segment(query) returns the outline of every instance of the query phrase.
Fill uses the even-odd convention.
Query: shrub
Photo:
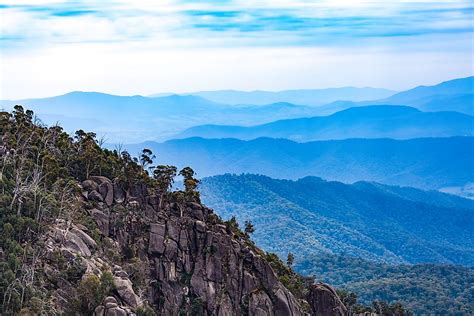
[[[137,316],[155,316],[157,315],[155,311],[150,307],[146,305],[145,306],[141,306],[136,309],[135,312]]]
[[[100,278],[95,275],[88,275],[83,278],[79,283],[77,290],[77,298],[73,305],[73,312],[85,315],[89,315],[93,314],[94,310],[102,301],[114,288],[113,275],[109,272],[103,272]]]

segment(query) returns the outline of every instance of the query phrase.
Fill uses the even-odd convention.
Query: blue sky
[[[473,75],[473,25],[474,9],[471,1],[423,1],[293,0],[252,0],[194,1],[185,0],[85,1],[70,1],[0,0],[1,98],[24,98],[60,94],[72,90],[102,91],[119,94],[149,94],[159,92],[182,92],[199,90],[232,89],[252,90],[256,89],[277,90],[300,88],[319,88],[339,86],[372,86],[396,89],[404,89],[420,84],[430,84],[457,77]]]

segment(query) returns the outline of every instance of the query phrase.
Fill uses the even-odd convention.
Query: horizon
[[[259,89],[249,90],[240,90],[229,88],[228,89],[212,90],[187,91],[183,92],[159,92],[148,94],[123,94],[109,93],[101,91],[89,90],[72,90],[62,93],[53,95],[41,96],[32,96],[16,99],[5,99],[0,97],[0,100],[5,101],[17,101],[35,99],[51,98],[63,96],[74,93],[80,93],[101,94],[122,97],[136,97],[155,98],[173,96],[193,96],[205,99],[205,97],[196,95],[197,93],[218,92],[234,92],[253,93],[262,92],[275,93],[291,91],[301,91],[341,89],[378,89],[390,91],[394,94],[414,89],[420,87],[425,87],[438,85],[450,81],[474,77],[474,74],[464,77],[456,77],[442,80],[431,85],[419,84],[406,89],[398,90],[388,88],[384,88],[376,86],[337,86],[323,87],[286,89],[280,90],[263,90]]]
[[[230,0],[223,3],[169,0],[157,4],[149,1],[48,1],[41,4],[31,0],[4,0],[0,5],[1,25],[0,57],[1,77],[0,99],[14,99],[37,98],[63,94],[69,91],[96,91],[118,95],[148,95],[170,91],[180,94],[196,91],[234,90],[249,91],[257,90],[274,91],[352,86],[381,88],[399,91],[420,85],[430,85],[452,78],[468,77],[474,75],[473,60],[472,24],[474,8],[468,0],[444,1],[332,1],[326,0],[316,3],[301,0],[263,1]]]

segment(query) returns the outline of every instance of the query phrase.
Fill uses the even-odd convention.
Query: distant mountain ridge
[[[277,252],[283,257],[290,251],[301,260],[318,253],[328,253],[353,256],[380,262],[397,263],[418,263],[423,262],[474,265],[474,236],[471,232],[474,222],[474,201],[467,200],[441,193],[406,188],[392,187],[373,183],[361,182],[351,185],[334,182],[329,182],[313,177],[306,177],[296,181],[272,179],[268,177],[248,174],[238,176],[227,174],[203,179],[200,188],[203,200],[225,219],[235,215],[241,223],[250,219],[257,229],[254,236],[257,243],[265,248]]]
[[[443,82],[433,86],[421,86],[395,94],[390,97],[383,100],[386,104],[404,104],[414,106],[425,111],[454,111],[474,115],[474,76],[471,77],[461,78]]]
[[[95,92],[76,92],[49,98],[11,101],[7,100],[0,101],[0,106],[11,110],[15,104],[21,104],[27,108],[31,109],[46,123],[50,125],[59,122],[68,132],[74,132],[79,129],[90,130],[105,136],[111,141],[137,142],[146,139],[164,140],[188,127],[207,123],[222,124],[230,122],[236,124],[251,125],[263,122],[269,122],[274,118],[281,118],[302,117],[316,114],[317,110],[311,107],[284,103],[269,104],[262,106],[232,106],[213,102],[198,96],[186,95],[170,95],[154,98],[139,96],[119,96]]]
[[[419,86],[412,89],[394,94],[389,99],[395,102],[405,102],[408,100],[413,100],[414,98],[421,99],[435,95],[439,96],[454,95],[460,95],[469,93],[473,93],[474,87],[474,76],[469,76],[471,77],[460,78],[442,82],[436,85],[430,86]]]
[[[422,112],[412,107],[380,105],[381,106],[369,106],[352,108],[338,112],[329,116],[289,119],[248,127],[239,126],[215,125],[207,125],[192,127],[177,135],[177,138],[197,137],[212,138],[235,138],[245,140],[249,140],[261,137],[284,138],[296,141],[305,141],[339,139],[356,138],[385,138],[404,139],[426,137],[474,136],[474,117],[456,112]]]
[[[380,139],[352,139],[332,141],[319,141],[303,143],[297,143],[289,140],[261,138],[250,141],[245,141],[234,139],[214,139],[192,138],[168,141],[163,143],[149,142],[123,145],[130,153],[137,154],[144,148],[150,148],[156,153],[158,163],[175,164],[179,167],[192,166],[200,177],[229,173],[249,173],[262,174],[275,178],[296,179],[311,175],[318,176],[326,179],[351,183],[363,180],[428,189],[438,189],[461,186],[474,181],[474,166],[471,161],[474,156],[474,137],[451,137],[449,138],[425,138],[406,140]],[[108,147],[115,148],[112,143]]]
[[[330,114],[351,107],[381,104],[392,105],[406,105],[415,107],[423,111],[454,111],[470,115],[474,115],[474,76],[462,78],[447,81],[431,86],[420,86],[404,91],[395,94],[389,97],[376,100],[359,102],[351,101],[336,101],[331,104],[325,105],[322,113]]]
[[[396,91],[386,89],[365,87],[364,88],[348,87],[343,87],[339,88],[315,89],[282,90],[284,91],[264,91],[260,90],[250,91],[225,90],[193,92],[182,94],[185,95],[192,95],[199,96],[218,103],[233,104],[233,105],[244,104],[263,105],[273,103],[284,102],[314,106],[318,106],[339,100],[363,101],[384,98],[388,97],[396,93]],[[160,96],[164,94],[155,94],[154,96]]]
[[[11,109],[16,103],[33,110],[48,125],[59,123],[70,133],[80,129],[93,131],[110,142],[122,142],[131,143],[146,140],[155,140],[162,141],[173,137],[186,129],[203,124],[249,126],[268,123],[280,120],[328,115],[352,107],[371,105],[403,105],[412,106],[424,111],[455,111],[473,115],[473,92],[471,87],[472,77],[449,81],[432,87],[422,87],[398,93],[389,90],[372,88],[344,88],[301,90],[292,90],[276,92],[257,91],[253,92],[225,91],[195,93],[194,95],[161,94],[157,97],[133,96],[119,96],[96,92],[85,92],[77,91],[54,97],[22,100],[0,100],[0,108]],[[407,137],[431,136],[425,134]],[[443,136],[453,135],[449,132]]]

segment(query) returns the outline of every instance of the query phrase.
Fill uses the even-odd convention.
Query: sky
[[[200,0],[66,1],[0,0],[0,99],[17,99],[58,95],[73,91],[97,91],[121,95],[146,95],[164,92],[184,93],[194,91],[227,89],[244,90],[275,90],[353,86],[363,87],[368,86],[402,90],[423,84],[428,85],[455,78],[469,76],[474,73],[473,65],[474,41],[473,36],[474,6],[470,0],[431,1],[419,0],[380,1],[338,0]]]

